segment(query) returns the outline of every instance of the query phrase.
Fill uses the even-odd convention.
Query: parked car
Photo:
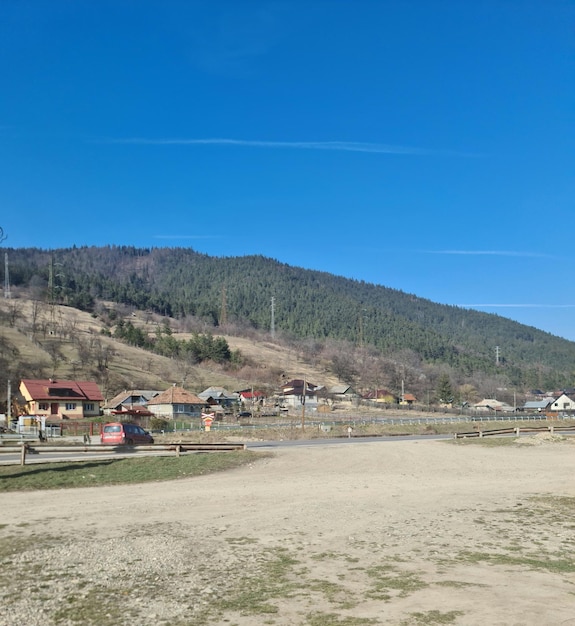
[[[252,417],[252,413],[248,411],[243,411],[238,414],[238,418],[250,418]]]
[[[107,445],[120,445],[125,444],[129,445],[138,444],[153,444],[154,440],[151,434],[136,424],[130,423],[108,423],[103,426],[100,439],[102,444]]]

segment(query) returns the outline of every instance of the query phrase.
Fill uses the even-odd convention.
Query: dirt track
[[[280,450],[274,457],[234,471],[167,483],[51,492],[1,494],[2,594],[8,609],[0,616],[0,625],[111,624],[343,625],[388,624],[399,626],[426,624],[545,626],[575,624],[575,444],[537,435],[524,444],[497,448],[437,442],[360,443]],[[18,546],[18,553],[9,555],[8,545]]]

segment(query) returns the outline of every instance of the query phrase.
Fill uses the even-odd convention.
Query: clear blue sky
[[[0,5],[0,223],[8,237],[3,246],[52,248],[87,245],[125,244],[141,247],[185,246],[215,256],[264,255],[286,263],[384,285],[436,301],[497,313],[575,341],[574,233],[575,161],[575,0],[296,0],[292,1],[206,0],[1,0]]]

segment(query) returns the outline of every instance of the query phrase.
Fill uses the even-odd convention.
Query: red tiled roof
[[[24,385],[32,399],[36,401],[59,401],[74,398],[87,401],[102,402],[104,398],[97,384],[89,381],[77,381],[46,379],[21,379],[21,385]]]
[[[194,394],[180,387],[171,387],[148,402],[148,406],[163,404],[190,404],[205,405],[206,402]]]

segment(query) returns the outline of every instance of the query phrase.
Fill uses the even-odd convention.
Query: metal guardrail
[[[318,413],[307,415],[304,423],[306,427],[338,426],[350,424],[354,426],[375,424],[394,425],[417,425],[452,424],[476,422],[515,422],[534,421],[538,422],[557,421],[556,417],[548,417],[543,414],[482,415],[478,414],[453,416],[446,415],[435,417],[415,416],[411,417],[405,416],[399,417],[364,415],[356,413],[339,413],[335,416],[327,414],[318,420]],[[301,416],[295,416],[291,419],[271,422],[256,416],[247,422],[237,423],[214,422],[211,427],[212,431],[262,430],[269,429],[292,429],[301,427]],[[166,432],[192,432],[201,430],[200,425],[194,425],[186,429]],[[573,420],[575,425],[575,416],[562,416],[559,420]]]
[[[20,465],[26,465],[26,456],[47,453],[69,454],[100,453],[104,452],[113,453],[127,453],[144,451],[163,452],[173,452],[178,458],[182,453],[191,452],[236,451],[247,449],[245,443],[183,443],[136,445],[124,445],[114,446],[98,444],[90,445],[48,445],[41,444],[33,446],[26,442],[21,442],[20,445],[0,446],[0,453],[20,454]]]

